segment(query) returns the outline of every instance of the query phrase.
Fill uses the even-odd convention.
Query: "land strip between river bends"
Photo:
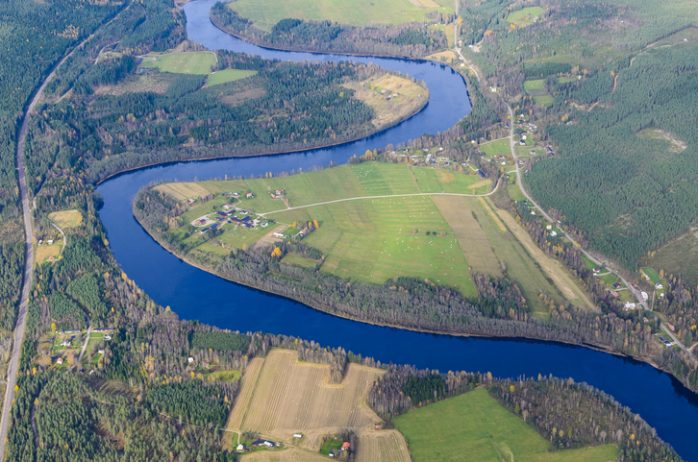
[[[5,391],[0,419],[0,461],[4,460],[6,446],[10,422],[10,413],[14,398],[19,366],[26,329],[28,309],[34,274],[34,245],[33,220],[30,194],[27,183],[25,159],[24,155],[31,116],[41,101],[47,86],[52,81],[60,67],[77,51],[90,41],[98,30],[114,21],[124,11],[132,5],[128,1],[124,6],[80,42],[69,50],[53,67],[31,97],[25,109],[18,132],[15,155],[16,159],[16,167],[22,211],[23,224],[25,235],[25,253],[24,268],[19,306],[13,337],[11,354],[8,362]]]

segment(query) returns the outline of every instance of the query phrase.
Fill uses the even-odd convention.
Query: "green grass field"
[[[206,86],[210,87],[230,82],[239,80],[253,76],[257,74],[257,71],[250,70],[230,69],[226,69],[218,71],[209,74],[206,82]]]
[[[453,2],[449,0],[383,0],[379,1],[369,0],[236,0],[228,5],[242,17],[251,20],[258,28],[268,31],[279,21],[286,18],[294,18],[308,20],[329,20],[340,23],[358,26],[386,24],[397,24],[426,21],[428,13],[434,12],[445,13],[453,13]]]
[[[484,154],[489,157],[495,157],[501,155],[506,156],[510,156],[509,138],[502,138],[500,139],[494,140],[480,145],[480,151]]]
[[[154,68],[162,72],[198,75],[208,75],[211,71],[212,67],[216,64],[217,58],[215,53],[207,51],[199,52],[179,52],[157,53],[151,53],[143,57],[141,66],[145,68]]]
[[[524,88],[526,92],[530,94],[534,94],[538,92],[545,93],[545,79],[537,79],[533,80],[526,80],[524,83]]]
[[[552,106],[552,105],[554,101],[554,97],[546,94],[547,95],[538,95],[533,97],[535,103],[539,106],[545,108]]]
[[[285,234],[296,234],[296,224],[316,220],[320,227],[304,238],[303,243],[319,250],[325,256],[323,260],[313,260],[291,253],[283,258],[284,263],[307,268],[315,268],[347,279],[380,284],[399,275],[429,280],[455,288],[468,298],[477,296],[470,274],[471,270],[500,277],[504,266],[512,278],[520,283],[538,317],[548,317],[547,309],[537,295],[544,291],[562,304],[567,300],[541,268],[550,266],[549,257],[537,262],[500,218],[491,203],[480,197],[452,196],[390,196],[441,192],[482,195],[490,190],[491,182],[473,174],[466,174],[446,169],[377,162],[365,162],[295,175],[272,178],[168,184],[158,186],[159,190],[181,201],[213,195],[213,199],[196,201],[181,217],[185,225],[173,231],[184,236],[189,222],[220,209],[232,200],[225,193],[239,193],[240,199],[234,205],[275,220],[269,227],[254,229],[225,225],[221,235],[211,239],[197,232],[182,240],[192,248],[189,255],[206,263],[228,255],[231,250],[250,247],[286,226]],[[277,188],[286,190],[284,199],[273,199],[269,193]],[[245,199],[246,191],[254,192],[255,198]],[[508,141],[504,139],[497,142],[508,149]]]
[[[611,462],[616,460],[617,450],[616,445],[608,445],[560,451],[551,451],[548,441],[521,419],[503,407],[484,389],[477,390],[411,411],[394,419],[395,426],[406,438],[413,462],[437,461],[442,462],[459,462],[465,460],[476,462],[503,462],[507,461],[526,462]]]
[[[524,27],[529,25],[535,22],[542,15],[545,10],[541,7],[535,6],[530,7],[526,7],[516,11],[512,11],[507,18],[507,22],[514,25],[518,27]]]

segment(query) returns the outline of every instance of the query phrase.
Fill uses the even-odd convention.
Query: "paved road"
[[[27,314],[31,290],[33,286],[34,260],[34,239],[32,211],[29,192],[26,180],[25,151],[30,119],[36,108],[42,100],[47,86],[54,78],[58,69],[78,50],[91,40],[98,30],[114,21],[117,17],[132,4],[128,3],[108,21],[97,29],[74,47],[54,66],[29,101],[22,118],[15,151],[17,173],[25,235],[25,263],[19,307],[13,338],[12,350],[7,370],[6,386],[0,418],[0,461],[5,460],[5,452],[10,423],[10,412],[14,397],[20,358],[26,330]]]
[[[552,224],[557,223],[533,198],[526,189],[524,183],[518,156],[515,149],[516,143],[514,135],[515,120],[513,109],[507,103],[507,107],[510,121],[509,134],[509,142],[511,154],[514,161],[517,179],[517,183],[521,191],[526,198],[532,205],[536,211]],[[590,253],[565,230],[561,228],[565,237],[584,255],[595,264],[601,266],[605,266],[610,272],[615,274],[629,289],[642,307],[646,309],[648,308],[646,303],[642,297],[639,290],[629,283],[622,275],[619,271],[615,270],[610,263],[595,256]]]

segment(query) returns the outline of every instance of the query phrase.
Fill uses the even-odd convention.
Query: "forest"
[[[241,17],[221,1],[212,8],[211,18],[215,25],[225,31],[264,46],[283,49],[381,56],[403,56],[419,58],[447,47],[447,39],[443,31],[432,29],[426,24],[415,23],[398,25],[366,26],[361,27],[339,24],[329,21],[308,21],[291,18],[281,20],[272,28],[271,32],[266,32],[256,27],[247,19]]]
[[[72,96],[45,106],[32,125],[29,164],[34,191],[45,185],[45,171],[85,172],[90,180],[101,179],[121,170],[151,163],[178,159],[253,154],[261,152],[282,152],[306,147],[337,143],[365,135],[375,130],[372,121],[374,110],[353,96],[353,91],[341,86],[348,80],[363,80],[378,72],[377,68],[344,63],[306,64],[283,64],[219,51],[217,69],[231,68],[257,71],[255,76],[215,86],[207,86],[205,75],[166,74],[138,69],[131,54],[103,60],[79,77]],[[120,88],[138,85],[144,79],[156,79],[166,90],[121,91]]]
[[[698,187],[694,180],[698,172],[698,147],[694,122],[698,116],[698,71],[694,64],[698,58],[698,47],[689,43],[666,49],[651,50],[637,56],[627,67],[617,70],[619,75],[615,91],[607,72],[599,71],[600,80],[592,78],[566,88],[564,98],[586,103],[599,102],[604,106],[589,112],[579,110],[570,115],[574,123],[550,126],[549,131],[552,141],[560,147],[561,156],[536,162],[527,179],[533,193],[547,207],[560,211],[564,218],[584,233],[592,247],[632,268],[651,250],[682,233],[698,219]]]

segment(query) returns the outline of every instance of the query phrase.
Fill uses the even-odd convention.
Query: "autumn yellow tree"
[[[281,257],[282,253],[281,249],[277,246],[274,246],[271,255],[272,257],[277,258]]]

